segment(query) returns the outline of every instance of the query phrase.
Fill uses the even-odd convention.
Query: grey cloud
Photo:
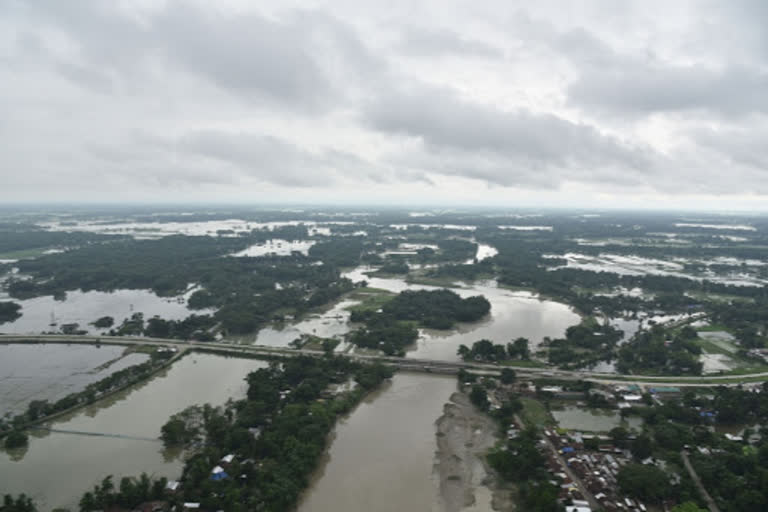
[[[170,67],[178,67],[236,94],[275,103],[282,108],[317,111],[337,106],[343,99],[345,83],[369,79],[382,62],[370,54],[352,29],[334,17],[314,11],[294,11],[277,20],[255,13],[235,13],[214,9],[204,10],[193,2],[169,1],[163,9],[146,15],[143,20],[128,15],[108,3],[91,0],[69,2],[43,1],[31,4],[15,4],[14,12],[28,20],[35,27],[40,18],[49,26],[64,33],[78,44],[79,59],[75,62],[59,62],[56,66],[63,75],[82,85],[106,90],[105,69],[127,81],[141,81],[149,63],[160,58]]]
[[[577,106],[627,113],[670,112],[692,110],[708,111],[730,116],[768,111],[768,74],[745,69],[731,69],[713,70],[698,66],[667,66],[655,64],[639,64],[627,63],[627,65],[616,65],[611,69],[590,70],[568,87],[569,100]]]
[[[397,48],[399,52],[407,56],[413,55],[418,56],[436,56],[453,55],[495,58],[504,57],[503,51],[497,47],[476,39],[467,38],[451,30],[445,29],[435,29],[424,27],[408,27],[400,32],[401,38]]]
[[[592,126],[574,123],[550,114],[536,113],[521,109],[513,112],[506,112],[490,107],[464,101],[448,91],[422,88],[415,91],[387,96],[372,104],[365,113],[366,122],[379,131],[416,138],[422,141],[427,152],[445,161],[441,172],[477,178],[499,185],[543,184],[548,182],[552,187],[565,174],[577,180],[585,178],[597,168],[622,169],[621,173],[634,172],[649,172],[653,165],[654,156],[652,150],[635,148],[615,138],[601,134]],[[450,161],[461,161],[462,165],[452,166]]]
[[[533,18],[524,12],[516,14],[511,23],[515,30],[529,45],[547,49],[552,56],[570,62],[577,75],[565,90],[569,104],[590,113],[606,113],[637,116],[659,113],[699,111],[722,116],[742,116],[750,113],[768,111],[768,71],[768,61],[763,57],[763,65],[732,64],[727,56],[713,52],[710,47],[707,60],[691,55],[690,63],[682,64],[666,54],[660,54],[650,45],[644,48],[620,48],[607,42],[585,27],[556,28],[552,23]],[[701,31],[717,31],[718,25],[701,25]],[[746,6],[728,8],[743,12]],[[690,37],[695,40],[700,38],[696,31]],[[756,15],[762,7],[755,7],[752,12]],[[630,10],[627,15],[638,15]],[[696,27],[696,19],[690,22]]]
[[[276,137],[247,133],[230,133],[206,130],[190,133],[179,139],[176,149],[186,154],[190,154],[230,164],[245,174],[261,181],[287,186],[306,187],[332,185],[345,176],[353,175],[358,178],[369,179],[377,175],[369,170],[372,165],[351,154],[334,150],[314,152],[307,151]]]

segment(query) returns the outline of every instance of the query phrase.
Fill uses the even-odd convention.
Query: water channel
[[[444,405],[456,388],[456,377],[405,373],[399,373],[387,384],[369,396],[348,416],[337,423],[327,455],[300,503],[297,512],[349,512],[424,511],[437,510],[438,487],[433,471],[436,442],[435,421],[441,416]]]
[[[117,483],[122,476],[137,476],[142,472],[159,477],[178,478],[184,462],[179,455],[165,451],[160,441],[88,436],[63,433],[45,433],[37,431],[32,434],[28,448],[17,451],[0,451],[0,493],[25,493],[35,499],[41,512],[61,505],[76,511],[80,496],[107,475],[113,474]],[[245,375],[267,363],[258,360],[230,358],[216,355],[193,353],[176,362],[167,370],[148,381],[46,425],[54,429],[115,434],[138,438],[157,439],[161,427],[171,415],[191,405],[209,403],[220,406],[230,398],[242,398],[246,393]]]

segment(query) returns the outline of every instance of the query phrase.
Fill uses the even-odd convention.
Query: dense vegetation
[[[0,325],[7,322],[12,322],[21,317],[22,315],[20,312],[22,306],[14,302],[7,302],[0,302]]]
[[[163,478],[155,479],[150,478],[146,473],[142,473],[139,478],[124,477],[120,480],[119,487],[115,487],[111,475],[106,477],[90,491],[85,493],[82,497],[79,504],[81,512],[86,512],[98,510],[109,510],[119,507],[131,511],[141,504],[152,501],[162,500],[167,497],[166,489],[167,479]]]
[[[24,494],[21,494],[15,498],[11,495],[6,494],[3,498],[2,504],[0,504],[0,512],[37,512],[37,509],[32,499]]]
[[[488,300],[481,296],[462,298],[450,289],[433,290],[404,291],[383,306],[383,314],[389,315],[398,320],[408,320],[415,321],[426,327],[440,329],[447,329],[452,327],[455,322],[471,322],[479,320],[490,312],[490,304]]]
[[[489,340],[484,339],[473,343],[471,348],[464,345],[460,345],[456,353],[465,361],[499,362],[514,359],[522,359],[526,360],[530,358],[529,341],[525,338],[519,337],[512,342],[505,344],[495,344]]]
[[[6,449],[14,449],[23,447],[27,445],[29,441],[27,434],[21,431],[17,430],[13,430],[6,436],[4,441],[4,445]]]
[[[565,369],[582,367],[603,360],[610,360],[613,356],[616,345],[623,336],[623,332],[606,322],[602,324],[589,316],[579,324],[567,328],[565,338],[545,341],[548,348],[548,361],[553,364]]]
[[[659,374],[678,375],[686,374],[699,375],[702,370],[702,363],[697,359],[702,350],[694,341],[698,335],[695,330],[687,326],[676,333],[669,332],[660,325],[653,325],[651,329],[638,332],[629,343],[623,345],[619,351],[617,369],[622,373],[637,373],[650,372]]]

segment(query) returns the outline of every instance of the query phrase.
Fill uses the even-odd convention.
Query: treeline
[[[461,344],[456,353],[465,361],[473,361],[498,362],[515,359],[519,359],[528,360],[530,357],[529,340],[520,336],[512,342],[505,344],[494,344],[492,341],[485,339],[474,342],[471,348]]]
[[[0,253],[5,253],[36,249],[44,249],[58,247],[65,248],[79,247],[95,243],[101,243],[128,238],[122,235],[107,235],[84,232],[67,232],[47,231],[34,226],[22,225],[15,227],[9,224],[3,224],[0,228]]]
[[[80,500],[79,505],[81,512],[87,512],[99,510],[110,510],[116,508],[127,510],[133,510],[141,504],[152,501],[164,500],[167,496],[166,488],[167,479],[163,477],[158,479],[150,478],[146,473],[142,473],[139,478],[124,477],[120,479],[119,487],[115,487],[112,475],[106,477],[90,491],[85,493]]]
[[[143,313],[137,312],[127,318],[118,326],[109,330],[107,334],[111,336],[144,336],[152,338],[160,338],[205,341],[213,341],[214,337],[210,330],[217,324],[216,317],[209,315],[191,315],[181,320],[168,320],[155,316],[145,321]],[[98,319],[94,324],[104,325],[108,323],[105,318]]]

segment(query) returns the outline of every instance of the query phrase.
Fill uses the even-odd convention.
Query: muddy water
[[[40,510],[47,511],[57,506],[65,506],[74,510],[81,495],[108,474],[114,475],[116,483],[123,476],[146,472],[151,475],[179,478],[183,463],[177,455],[166,453],[158,440],[160,429],[170,416],[190,405],[208,403],[220,405],[230,398],[242,398],[246,390],[245,377],[249,372],[266,365],[264,361],[230,358],[206,354],[192,354],[183,358],[166,371],[147,382],[48,425],[54,429],[117,434],[132,438],[99,437],[60,433],[34,433],[26,450],[12,452],[0,451],[0,494],[25,492],[36,500]]]
[[[433,476],[433,462],[436,449],[435,423],[456,387],[456,377],[400,373],[393,378],[391,383],[370,396],[347,417],[337,424],[325,462],[317,472],[314,480],[298,507],[298,512],[357,512],[424,511],[437,510],[437,483]]]
[[[193,312],[187,308],[185,297],[162,298],[147,290],[118,290],[110,293],[94,291],[84,292],[79,290],[67,292],[65,301],[57,301],[51,296],[47,296],[17,301],[22,307],[22,317],[13,322],[0,325],[0,333],[28,334],[55,331],[63,324],[78,323],[80,329],[85,330],[92,334],[99,334],[104,329],[97,329],[88,324],[104,316],[113,316],[116,326],[136,312],[142,312],[146,318],[157,315],[165,319],[179,320],[187,317]],[[198,315],[209,311],[197,311]],[[58,324],[51,327],[51,323]]]
[[[8,414],[18,414],[24,411],[31,400],[47,400],[53,402],[71,393],[82,391],[88,384],[98,381],[112,373],[147,360],[148,354],[135,353],[124,355],[125,347],[113,346],[42,344],[9,344],[0,346],[0,416]]]
[[[496,343],[506,343],[518,337],[524,337],[530,339],[532,349],[541,342],[543,337],[563,337],[566,328],[579,322],[581,318],[566,305],[552,301],[538,299],[536,295],[527,292],[515,291],[499,288],[493,280],[464,285],[453,290],[463,297],[483,294],[491,304],[491,312],[487,318],[478,322],[460,325],[452,330],[421,330],[417,344],[408,351],[407,357],[447,360],[458,360],[456,352],[460,344],[469,346],[481,339],[488,339]],[[371,287],[382,288],[397,293],[407,289],[437,289],[433,286],[411,285],[400,279],[369,277],[363,273],[370,269],[361,267],[344,275],[354,281],[366,280]]]

